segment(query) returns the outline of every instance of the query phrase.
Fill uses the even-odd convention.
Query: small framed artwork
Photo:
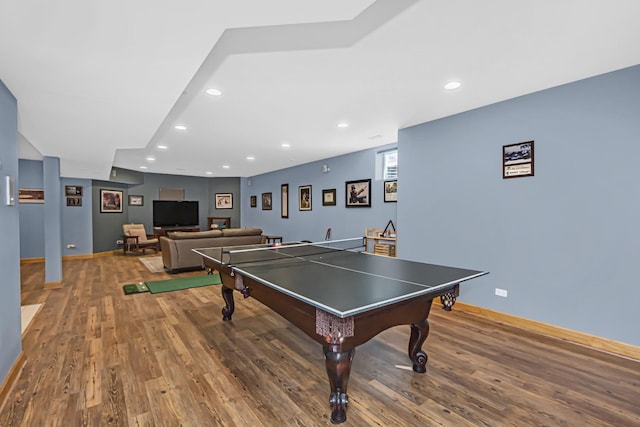
[[[262,210],[272,210],[272,194],[273,193],[270,192],[266,193],[262,193]]]
[[[123,207],[122,203],[123,193],[122,191],[116,190],[100,189],[100,200],[101,198],[100,211],[102,213],[123,213]]]
[[[312,185],[306,185],[304,186],[299,186],[299,195],[298,199],[299,201],[299,211],[312,211]]]
[[[250,207],[252,208],[256,208],[257,206],[257,196],[253,195],[254,196],[250,196]]]
[[[392,180],[388,181],[384,181],[384,202],[397,202],[397,180]]]
[[[281,187],[281,218],[288,218],[289,200],[288,189],[289,191],[289,185],[287,184],[282,184]]]
[[[44,203],[44,189],[28,189],[20,188],[18,191],[18,199],[19,203]]]
[[[71,207],[78,207],[82,206],[82,197],[66,197],[66,206]]]
[[[365,180],[348,181],[345,183],[346,199],[346,207],[371,207],[371,179],[363,179]]]
[[[336,189],[326,189],[322,190],[322,205],[325,206],[336,206]]]
[[[232,193],[216,193],[215,196],[215,205],[216,209],[232,209],[233,207],[233,197]]]
[[[129,195],[128,198],[128,205],[131,206],[143,206],[144,198],[142,195]]]
[[[65,196],[70,197],[82,197],[82,186],[78,186],[66,185],[65,188]]]
[[[529,141],[513,144],[503,146],[503,151],[502,155],[503,159],[503,179],[530,176],[534,176],[534,141]]]

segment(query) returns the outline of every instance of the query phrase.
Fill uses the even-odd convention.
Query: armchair
[[[136,252],[142,249],[143,255],[147,248],[153,249],[157,252],[159,252],[159,240],[152,235],[147,235],[146,231],[143,224],[123,224],[123,251],[125,255],[129,252]]]

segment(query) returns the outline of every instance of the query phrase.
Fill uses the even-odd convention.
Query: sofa
[[[231,228],[227,229],[222,229],[210,230],[199,232],[184,232],[178,231],[172,232],[168,232],[166,236],[159,237],[164,268],[171,273],[192,269],[200,269],[204,268],[203,260],[201,256],[193,252],[192,249],[200,248],[242,245],[261,244],[266,242],[266,237],[262,233],[262,229],[258,228]]]

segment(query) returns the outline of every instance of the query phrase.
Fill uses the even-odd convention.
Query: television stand
[[[166,236],[166,232],[180,231],[184,231],[195,232],[200,231],[199,226],[169,226],[165,227],[154,227],[154,237]]]

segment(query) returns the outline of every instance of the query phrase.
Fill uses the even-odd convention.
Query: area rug
[[[146,266],[148,270],[154,273],[160,273],[164,271],[163,261],[161,255],[157,256],[149,257],[142,257],[138,259]]]
[[[217,285],[222,283],[222,282],[219,274],[208,275],[194,276],[157,281],[142,282],[134,284],[127,284],[122,287],[125,295],[148,292],[153,294],[206,286]]]

